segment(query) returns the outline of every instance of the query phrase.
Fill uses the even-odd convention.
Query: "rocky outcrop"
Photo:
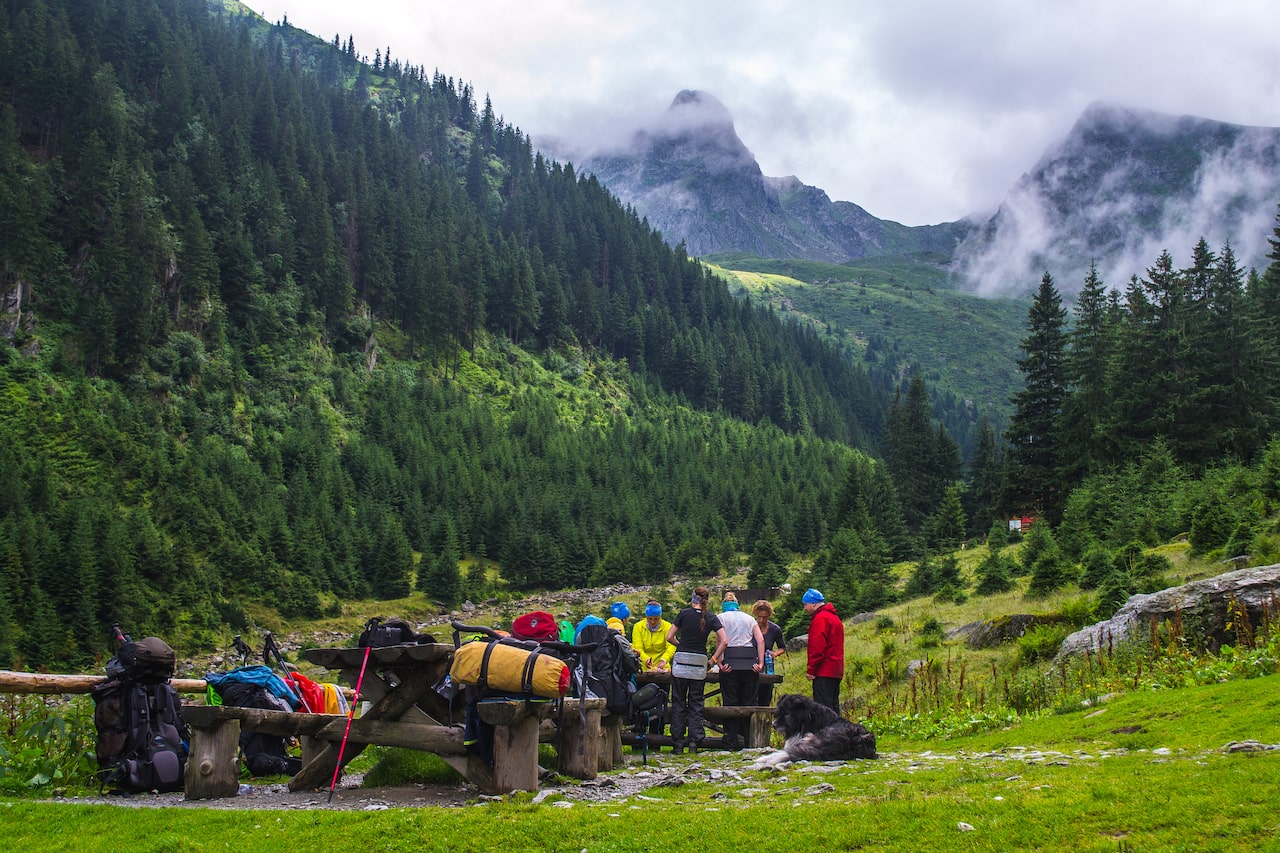
[[[949,640],[963,638],[969,648],[976,649],[991,648],[1022,636],[1032,627],[1043,624],[1053,624],[1060,620],[1055,616],[1024,614],[1008,614],[989,620],[969,623],[949,630],[944,637]]]
[[[1228,629],[1230,604],[1232,600],[1245,608],[1252,626],[1275,620],[1280,603],[1280,564],[1239,570],[1145,595],[1134,596],[1111,618],[1069,635],[1060,647],[1059,658],[1102,649],[1129,639],[1146,636],[1152,623],[1180,622],[1187,636],[1212,648],[1236,642],[1235,628]]]

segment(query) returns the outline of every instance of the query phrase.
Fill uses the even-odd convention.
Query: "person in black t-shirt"
[[[759,599],[752,607],[752,612],[758,623],[763,636],[766,659],[765,673],[773,675],[774,663],[778,657],[787,654],[782,630],[779,625],[771,621],[773,607],[767,600]],[[771,706],[774,685],[762,681],[758,686],[756,704],[762,706]]]
[[[676,644],[676,656],[673,662],[671,732],[674,753],[680,753],[686,746],[695,753],[705,737],[703,711],[705,698],[705,670],[708,637],[714,633],[718,640],[713,658],[719,660],[727,644],[727,639],[718,617],[706,611],[710,593],[706,587],[699,587],[694,590],[690,606],[677,614],[667,635],[668,642]],[[692,678],[680,676],[682,660],[687,654],[701,656],[702,677]],[[698,658],[694,657],[688,666],[697,667]]]

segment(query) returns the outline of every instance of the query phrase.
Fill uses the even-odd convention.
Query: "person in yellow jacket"
[[[641,666],[648,671],[669,672],[672,659],[677,647],[666,639],[672,623],[662,618],[662,605],[655,600],[648,600],[644,612],[645,618],[634,625],[632,633],[632,646],[641,657]],[[649,727],[649,734],[662,734],[664,726],[664,714],[660,713],[651,716]],[[662,708],[666,708],[670,689],[669,685],[660,685],[664,695]]]
[[[667,641],[667,634],[672,624],[662,618],[662,606],[658,601],[650,600],[645,607],[645,619],[636,623],[632,633],[632,647],[640,654],[642,666],[646,670],[669,671],[672,659],[676,650],[675,645]]]

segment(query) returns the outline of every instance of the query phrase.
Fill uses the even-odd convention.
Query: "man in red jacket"
[[[803,610],[812,616],[808,636],[808,660],[806,676],[813,682],[813,699],[840,714],[839,692],[844,670],[844,627],[833,606],[825,601],[823,593],[810,587],[802,597]]]

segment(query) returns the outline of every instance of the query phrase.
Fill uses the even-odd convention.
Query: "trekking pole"
[[[328,803],[331,804],[337,781],[342,765],[342,758],[348,738],[355,710],[360,700],[360,692],[369,657],[371,647],[366,646],[352,701],[349,707],[347,719],[332,779]]]
[[[279,649],[275,642],[273,634],[269,632],[265,634],[263,656],[264,662],[270,665],[273,657],[283,673],[286,684],[298,685],[290,677],[292,670],[290,666],[285,662]],[[294,689],[300,700],[304,710],[308,713],[314,713],[301,689]]]
[[[120,647],[126,643],[131,642],[131,637],[123,631],[119,623],[112,623],[111,630],[112,639],[116,644],[116,650],[118,651]]]

